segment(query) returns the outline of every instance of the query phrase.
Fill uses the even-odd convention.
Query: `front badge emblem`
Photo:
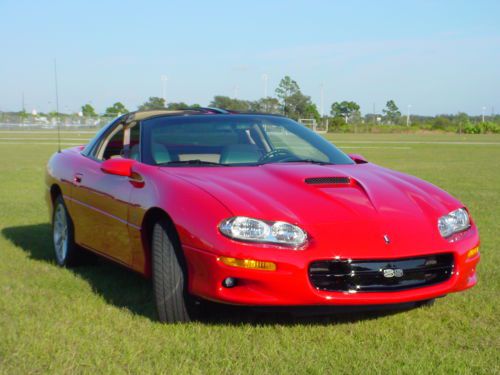
[[[405,272],[401,269],[393,269],[389,268],[387,269],[383,269],[383,276],[386,278],[398,278],[403,277],[404,273]]]
[[[388,235],[386,233],[383,237],[386,244],[390,244],[390,239]]]

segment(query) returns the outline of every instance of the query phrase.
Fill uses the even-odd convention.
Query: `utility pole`
[[[485,120],[485,112],[486,108],[484,105],[482,108],[482,121],[484,124]]]
[[[169,78],[165,75],[161,75],[160,80],[161,78],[162,86],[162,97],[164,101],[164,105],[165,107],[167,106],[166,91],[166,87],[168,79]]]
[[[264,83],[264,98],[267,98],[268,96],[268,76],[265,72],[263,75],[262,73],[262,79]]]
[[[61,144],[60,131],[59,110],[59,99],[58,84],[57,63],[56,59],[54,59],[54,74],[55,94],[56,114],[57,135],[58,139],[58,152],[61,152]]]
[[[410,103],[407,107],[407,114],[406,125],[409,126],[410,124],[410,108],[412,107]]]
[[[234,85],[233,89],[234,91],[234,98],[237,99],[238,95],[238,89],[239,89],[238,85]]]
[[[25,101],[24,90],[22,93],[22,112],[25,112]]]
[[[320,111],[321,117],[322,119],[324,116],[324,85],[322,82],[320,86],[321,94],[321,107]]]

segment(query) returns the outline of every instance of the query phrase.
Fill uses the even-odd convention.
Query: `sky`
[[[0,111],[21,110],[23,94],[26,110],[49,111],[55,108],[54,58],[57,62],[60,112],[77,112],[84,103],[91,103],[99,113],[116,101],[122,101],[130,111],[151,97],[163,95],[161,76],[167,76],[165,95],[168,101],[208,104],[214,95],[225,95],[253,101],[265,95],[264,75],[268,76],[267,92],[271,96],[282,77],[288,75],[297,81],[303,93],[309,96],[326,115],[333,101],[352,100],[360,104],[362,113],[380,112],[388,100],[393,99],[402,111],[425,115],[464,112],[474,115],[500,111],[500,1],[424,0],[376,1],[262,0],[240,1],[171,1],[167,0],[119,1],[92,0],[50,1],[0,0]]]

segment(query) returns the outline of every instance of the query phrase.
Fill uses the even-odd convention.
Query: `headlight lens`
[[[304,244],[307,239],[307,234],[300,228],[294,225],[281,221],[271,222],[245,217],[237,216],[225,220],[220,223],[219,228],[222,233],[227,236],[234,239],[248,241],[257,242],[274,243],[298,247]]]
[[[470,220],[469,216],[467,212],[464,208],[460,208],[445,215],[438,219],[438,228],[441,235],[446,238],[453,234],[464,230],[470,228]]]

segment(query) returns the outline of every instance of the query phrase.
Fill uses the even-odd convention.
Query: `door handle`
[[[73,182],[76,184],[80,184],[82,181],[83,175],[80,173],[76,173],[78,174],[75,174],[73,178]]]

